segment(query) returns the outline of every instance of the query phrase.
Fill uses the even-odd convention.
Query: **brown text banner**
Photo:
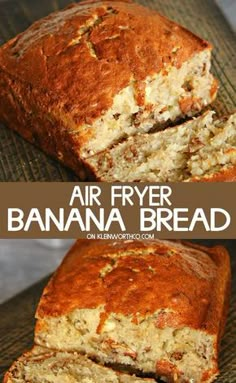
[[[235,206],[236,184],[232,183],[186,183],[164,184],[117,183],[113,184],[101,183],[0,183],[0,238],[75,238],[128,239],[171,238],[196,238],[218,238],[236,238],[236,210]]]

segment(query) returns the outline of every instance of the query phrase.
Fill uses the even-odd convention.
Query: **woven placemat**
[[[140,0],[141,3],[157,10],[174,20],[182,24],[194,32],[213,43],[215,47],[213,58],[213,71],[219,80],[221,85],[218,99],[214,106],[217,111],[221,114],[235,108],[236,102],[236,94],[235,90],[236,78],[236,69],[232,67],[235,62],[236,43],[235,36],[221,12],[213,0]],[[0,181],[75,181],[79,179],[70,171],[48,157],[32,145],[27,143],[15,133],[12,132],[5,127],[1,126],[0,131]],[[66,0],[41,0],[36,2],[32,0],[12,0],[0,2],[0,44],[24,30],[34,21],[46,15],[52,11],[62,8],[67,5],[70,1]]]
[[[0,381],[5,372],[16,358],[20,356],[23,352],[31,347],[33,340],[34,318],[34,314],[36,306],[42,291],[48,280],[47,278],[0,306]],[[224,337],[221,344],[220,363],[221,374],[215,383],[232,383],[236,382],[236,298],[236,240],[218,241],[213,240],[209,241],[194,241],[211,246],[217,243],[220,243],[227,247],[231,255],[231,260],[233,277],[232,292],[232,296],[229,314]]]

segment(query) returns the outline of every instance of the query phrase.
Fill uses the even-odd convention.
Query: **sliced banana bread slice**
[[[15,362],[6,374],[3,383],[155,383],[154,379],[149,379],[139,378],[135,376],[113,370],[113,369],[99,365],[85,357],[76,353],[60,352],[49,350],[36,346],[31,351],[24,354]]]
[[[170,182],[185,181],[215,181],[219,180],[228,181],[236,181],[236,113],[227,118],[213,119],[214,112],[210,111],[197,118],[175,127],[169,128],[164,131],[151,134],[142,134],[131,137],[110,149],[104,151],[87,159],[87,163],[96,179],[109,182],[116,181]]]

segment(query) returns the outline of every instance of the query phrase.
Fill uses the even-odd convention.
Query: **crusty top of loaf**
[[[227,290],[229,283],[230,269],[228,253],[223,247],[218,246],[211,249],[190,244],[168,241],[130,241],[78,240],[72,248],[55,274],[45,289],[37,311],[37,318],[53,317],[64,315],[76,309],[88,308],[94,309],[104,305],[105,315],[100,321],[105,321],[107,315],[114,313],[130,316],[136,321],[159,310],[167,309],[158,315],[156,326],[160,328],[167,326],[181,327],[185,325],[195,328],[201,328],[211,333],[217,333],[224,314],[224,301],[227,295]]]
[[[35,89],[40,90],[42,101],[49,110],[61,110],[63,114],[68,113],[76,124],[90,123],[110,107],[115,95],[132,81],[136,87],[136,97],[139,105],[143,104],[144,90],[140,81],[163,70],[163,75],[170,65],[178,67],[196,53],[206,49],[211,49],[209,43],[199,38],[182,27],[160,15],[154,11],[129,1],[86,1],[77,4],[73,4],[63,10],[54,13],[36,22],[25,31],[14,38],[0,48],[0,67],[14,78],[22,81]]]
[[[236,166],[233,165],[228,168],[225,168],[218,171],[209,175],[205,175],[204,177],[195,177],[189,180],[192,182],[236,182]]]

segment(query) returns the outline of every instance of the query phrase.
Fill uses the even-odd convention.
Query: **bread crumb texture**
[[[129,138],[121,143],[88,159],[88,164],[94,171],[99,179],[105,181],[125,181],[160,182],[197,181],[200,180],[204,181],[217,179],[219,173],[219,179],[224,180],[224,172],[230,174],[229,180],[235,180],[236,176],[236,112],[227,118],[213,119],[214,112],[210,111],[201,116],[183,124],[172,128],[168,128],[164,131],[151,134],[142,134]]]

